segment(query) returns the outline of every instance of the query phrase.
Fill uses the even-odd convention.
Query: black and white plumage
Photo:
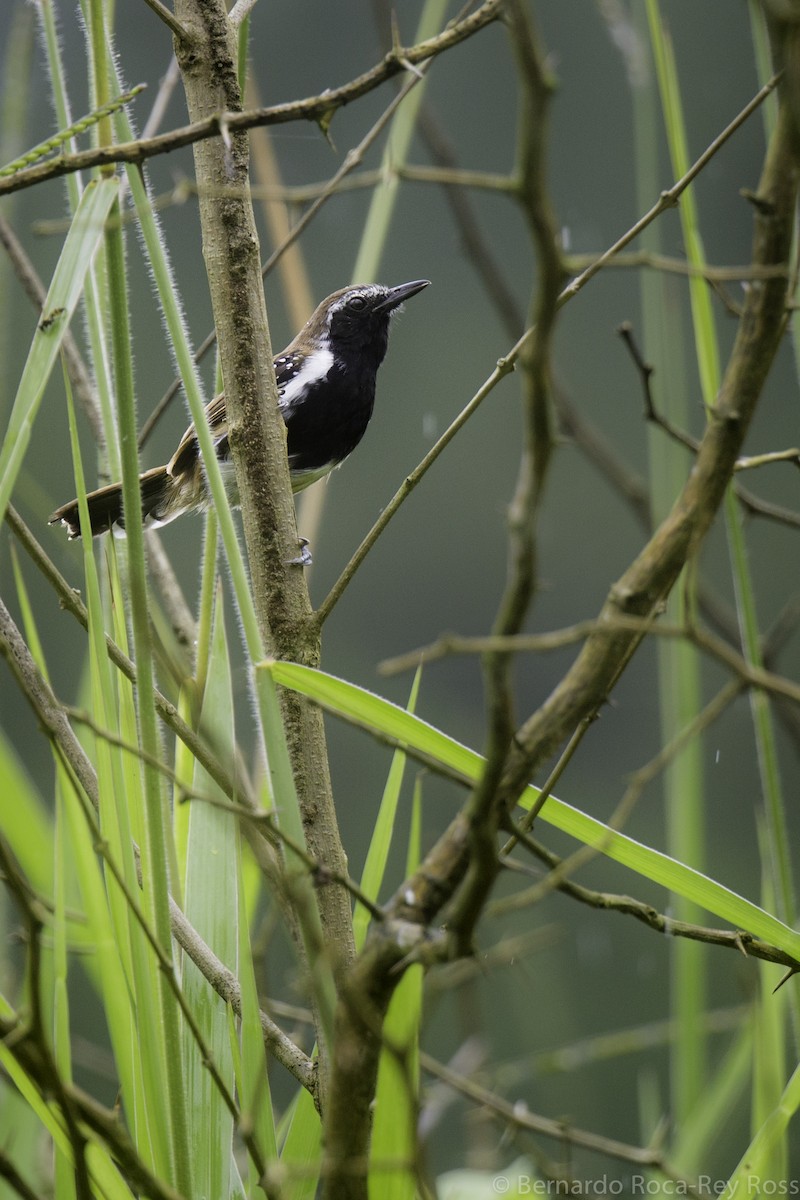
[[[298,492],[342,463],[362,440],[373,411],[377,371],[387,352],[390,319],[405,300],[428,286],[428,280],[419,280],[389,288],[381,285],[359,285],[341,289],[322,301],[294,341],[274,360],[281,412],[287,428],[287,450],[293,491]],[[148,525],[163,525],[181,515],[208,507],[210,498],[195,430],[190,425],[169,462],[140,476],[143,521]],[[228,438],[224,392],[209,402],[206,411],[229,498],[234,506],[239,503]],[[93,536],[112,529],[124,530],[121,484],[112,484],[87,495]],[[63,522],[73,539],[81,535],[76,499],[54,511],[49,523]]]

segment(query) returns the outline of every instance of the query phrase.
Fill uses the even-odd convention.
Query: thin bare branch
[[[470,37],[499,17],[503,0],[487,0],[475,12],[451,25],[439,35],[414,46],[391,52],[379,64],[347,84],[312,97],[266,108],[246,111],[218,113],[156,137],[64,155],[0,180],[0,196],[67,174],[117,163],[142,164],[151,158],[221,135],[224,129],[227,136],[263,125],[283,124],[302,120],[315,122],[326,132],[337,110],[362,97],[393,77],[442,53]]]
[[[485,1107],[504,1123],[513,1128],[525,1130],[598,1152],[612,1158],[658,1169],[671,1178],[678,1178],[667,1165],[664,1155],[659,1149],[635,1146],[574,1127],[569,1122],[551,1119],[529,1112],[525,1103],[511,1103],[476,1082],[456,1073],[424,1052],[419,1057],[423,1069],[472,1101]]]
[[[667,936],[675,936],[728,948],[744,955],[800,971],[800,963],[782,950],[743,931],[720,930],[676,920],[647,903],[627,895],[623,895],[587,888],[562,875],[560,869],[564,860],[527,834],[517,831],[518,840],[556,875],[555,889],[592,908],[618,912],[635,918],[650,928]],[[488,916],[499,916],[504,913],[517,910],[539,900],[542,895],[533,896],[532,888],[529,894],[517,894],[492,904],[487,910]]]
[[[176,18],[173,12],[160,0],[143,0],[159,18],[171,31],[175,38],[182,42],[189,43],[191,39],[183,26]]]

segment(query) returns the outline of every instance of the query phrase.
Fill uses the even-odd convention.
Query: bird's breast
[[[375,394],[375,373],[360,371],[351,364],[334,363],[324,378],[307,382],[304,391],[296,394],[292,404],[282,409],[287,428],[289,464],[293,474],[322,473],[340,464],[355,448],[363,437],[372,414]]]

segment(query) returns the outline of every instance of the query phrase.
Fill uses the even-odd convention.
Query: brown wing
[[[193,423],[185,432],[167,467],[168,474],[173,477],[187,473],[193,469],[199,457],[199,447]],[[224,393],[221,393],[210,401],[206,408],[206,413],[211,431],[216,441],[224,435],[226,427],[226,410]]]

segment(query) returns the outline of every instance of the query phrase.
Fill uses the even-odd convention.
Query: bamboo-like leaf
[[[708,1084],[708,1036],[703,1018],[708,995],[708,958],[701,943],[675,938],[670,947],[670,998],[677,1030],[670,1052],[671,1106],[678,1128],[684,1128]],[[677,281],[644,271],[641,283],[647,358],[655,364],[658,406],[678,428],[691,428],[691,401],[696,383],[688,378],[682,322],[674,298]],[[651,70],[635,94],[638,202],[658,192],[660,127],[658,117],[659,90],[674,170],[679,174],[688,154],[677,72],[669,44],[661,45],[661,22],[650,21],[651,38],[657,41],[658,84]],[[663,797],[668,849],[675,858],[702,869],[706,861],[706,826],[703,739],[696,735],[671,756],[663,776]],[[663,743],[669,746],[695,719],[703,705],[699,650],[681,640],[657,642],[660,720]],[[658,523],[668,514],[685,480],[688,464],[685,448],[671,441],[659,427],[650,427],[649,484],[653,518]],[[713,385],[718,372],[715,331],[704,280],[690,279],[697,353],[705,361],[704,377]],[[670,619],[681,625],[694,620],[696,572],[687,572],[686,585],[673,591],[666,603]],[[696,225],[697,211],[690,188],[688,207],[680,212],[690,255],[702,255],[702,242]],[[702,919],[694,904],[677,894],[670,899],[676,919],[697,923]],[[652,252],[660,251],[664,230],[656,223],[643,234],[643,245]],[[632,17],[645,43],[648,15],[643,6],[638,6]]]
[[[322,1125],[311,1096],[307,1090],[300,1088],[285,1121],[287,1127],[281,1150],[281,1163],[286,1172],[286,1181],[282,1188],[285,1200],[314,1200],[317,1190],[322,1150]]]
[[[260,1009],[250,939],[250,930],[245,917],[246,911],[244,871],[239,869],[239,980],[242,998],[240,1062],[237,1075],[237,1089],[243,1121],[248,1124],[265,1161],[272,1162],[277,1158],[277,1140],[264,1041],[260,1017]],[[250,1174],[249,1184],[251,1193],[256,1200],[260,1200],[261,1192],[256,1190],[258,1181],[252,1161],[248,1159]]]
[[[110,101],[105,105],[81,118],[70,126],[58,132],[29,150],[0,169],[0,178],[12,175],[17,171],[31,165],[39,159],[55,152],[76,136],[83,133],[133,99],[144,89],[144,85],[138,85],[126,93]]]
[[[781,1103],[781,1093],[785,1085],[787,1056],[786,1039],[786,1012],[792,988],[784,987],[773,995],[774,983],[769,980],[765,965],[761,964],[759,975],[759,991],[754,1010],[754,1044],[751,1111],[751,1130],[755,1134],[769,1118],[771,1113]],[[767,1151],[751,1160],[751,1175],[759,1180],[759,1189],[765,1194],[777,1194],[783,1180],[788,1179],[789,1146],[786,1133],[782,1137],[776,1134]],[[764,898],[769,907],[774,908],[776,883],[764,871]],[[766,833],[761,822],[760,838],[764,862],[769,862]]]
[[[419,1112],[419,1035],[422,1012],[424,973],[421,964],[412,964],[404,973],[392,997],[383,1028],[385,1043],[380,1057],[370,1154],[370,1187],[384,1200],[413,1200],[416,1193],[416,1176],[414,1166],[420,1158],[416,1132]],[[418,778],[414,791],[413,810],[405,873],[410,874],[417,868],[420,859],[421,805],[421,786]],[[412,693],[412,700],[416,700],[419,678],[418,670]]]
[[[746,1194],[748,1188],[753,1189],[753,1182],[757,1179],[758,1195],[778,1194],[791,1180],[781,1179],[779,1191],[761,1191],[761,1181],[754,1172],[754,1164],[769,1164],[772,1156],[785,1142],[788,1126],[800,1107],[800,1066],[797,1066],[790,1078],[776,1107],[763,1122],[755,1134],[736,1169],[727,1182],[724,1194],[731,1197]],[[767,1185],[772,1182],[766,1178]]]
[[[52,886],[51,864],[53,851],[53,831],[40,794],[26,773],[18,757],[16,747],[10,743],[4,731],[0,731],[0,795],[14,798],[14,802],[0,804],[0,832],[9,844],[26,876],[36,890],[45,895],[49,894]]]
[[[595,818],[554,797],[548,798],[540,814],[542,820],[656,883],[696,901],[701,907],[743,930],[772,943],[794,957],[800,958],[800,935],[766,911],[698,871],[609,827]],[[483,757],[418,717],[365,689],[302,665],[270,660],[261,666],[280,684],[303,693],[336,715],[427,756],[472,782],[479,780],[483,765]],[[539,797],[538,789],[529,784],[518,801],[527,808]]]
[[[53,1052],[60,1078],[67,1082],[72,1082],[72,1051],[70,1033],[69,1000],[67,985],[68,966],[67,945],[67,897],[66,876],[70,872],[71,857],[66,827],[64,795],[59,791],[56,804],[55,833],[53,937],[52,959],[53,973],[52,1019]],[[71,1200],[77,1195],[76,1178],[72,1163],[63,1154],[56,1152],[54,1167],[55,1194],[62,1200]]]
[[[163,1074],[156,1051],[155,968],[144,934],[107,860],[105,886],[92,869],[97,860],[86,852],[91,841],[85,815],[70,788],[73,850],[80,865],[78,876],[86,910],[96,934],[100,981],[128,1118],[140,1153],[151,1165],[169,1155],[165,1137],[168,1126],[164,1090],[156,1082]],[[132,844],[141,828],[141,781],[137,761],[112,749],[103,738],[97,738],[94,756],[98,776],[99,824],[107,844],[109,858],[115,863],[130,896],[139,894]],[[105,644],[105,626],[100,584],[90,536],[81,539],[87,599],[92,708],[97,724],[131,744],[138,744],[130,683],[112,675]],[[73,461],[81,524],[89,529],[82,461],[71,391],[67,385],[68,412]],[[111,544],[111,567],[112,612],[116,619],[115,635],[126,644],[124,607]],[[136,997],[136,1017],[129,1008],[131,994]]]
[[[185,882],[185,914],[193,926],[233,974],[238,974],[239,929],[238,836],[236,821],[219,806],[194,800],[190,811]],[[194,1037],[185,1029],[184,1056],[190,1144],[193,1148],[193,1176],[198,1195],[220,1196],[229,1194],[233,1131],[233,1118],[199,1053]],[[195,965],[186,958],[183,970],[183,989],[197,1020],[207,1047],[228,1090],[233,1093],[234,1078],[227,1008]],[[220,591],[218,591],[204,708],[207,719],[212,719],[220,751],[230,756],[234,747],[233,710],[229,661]],[[225,800],[212,778],[196,763],[194,783],[195,791]]]
[[[119,180],[107,178],[90,183],[87,187],[69,230],[47,294],[42,316],[34,336],[12,410],[8,428],[0,450],[0,518],[4,515],[26,453],[36,415],[47,383],[58,356],[62,341],[82,292],[87,271],[102,240],[106,219],[119,191]]]
[[[361,890],[371,899],[377,902],[395,829],[397,806],[407,757],[402,749],[397,749],[394,753],[369,846],[361,881]],[[371,915],[362,905],[356,903],[354,915],[354,936],[356,949],[360,950],[364,943]],[[421,673],[421,668],[415,674],[407,709],[410,713],[414,712],[418,695]]]

